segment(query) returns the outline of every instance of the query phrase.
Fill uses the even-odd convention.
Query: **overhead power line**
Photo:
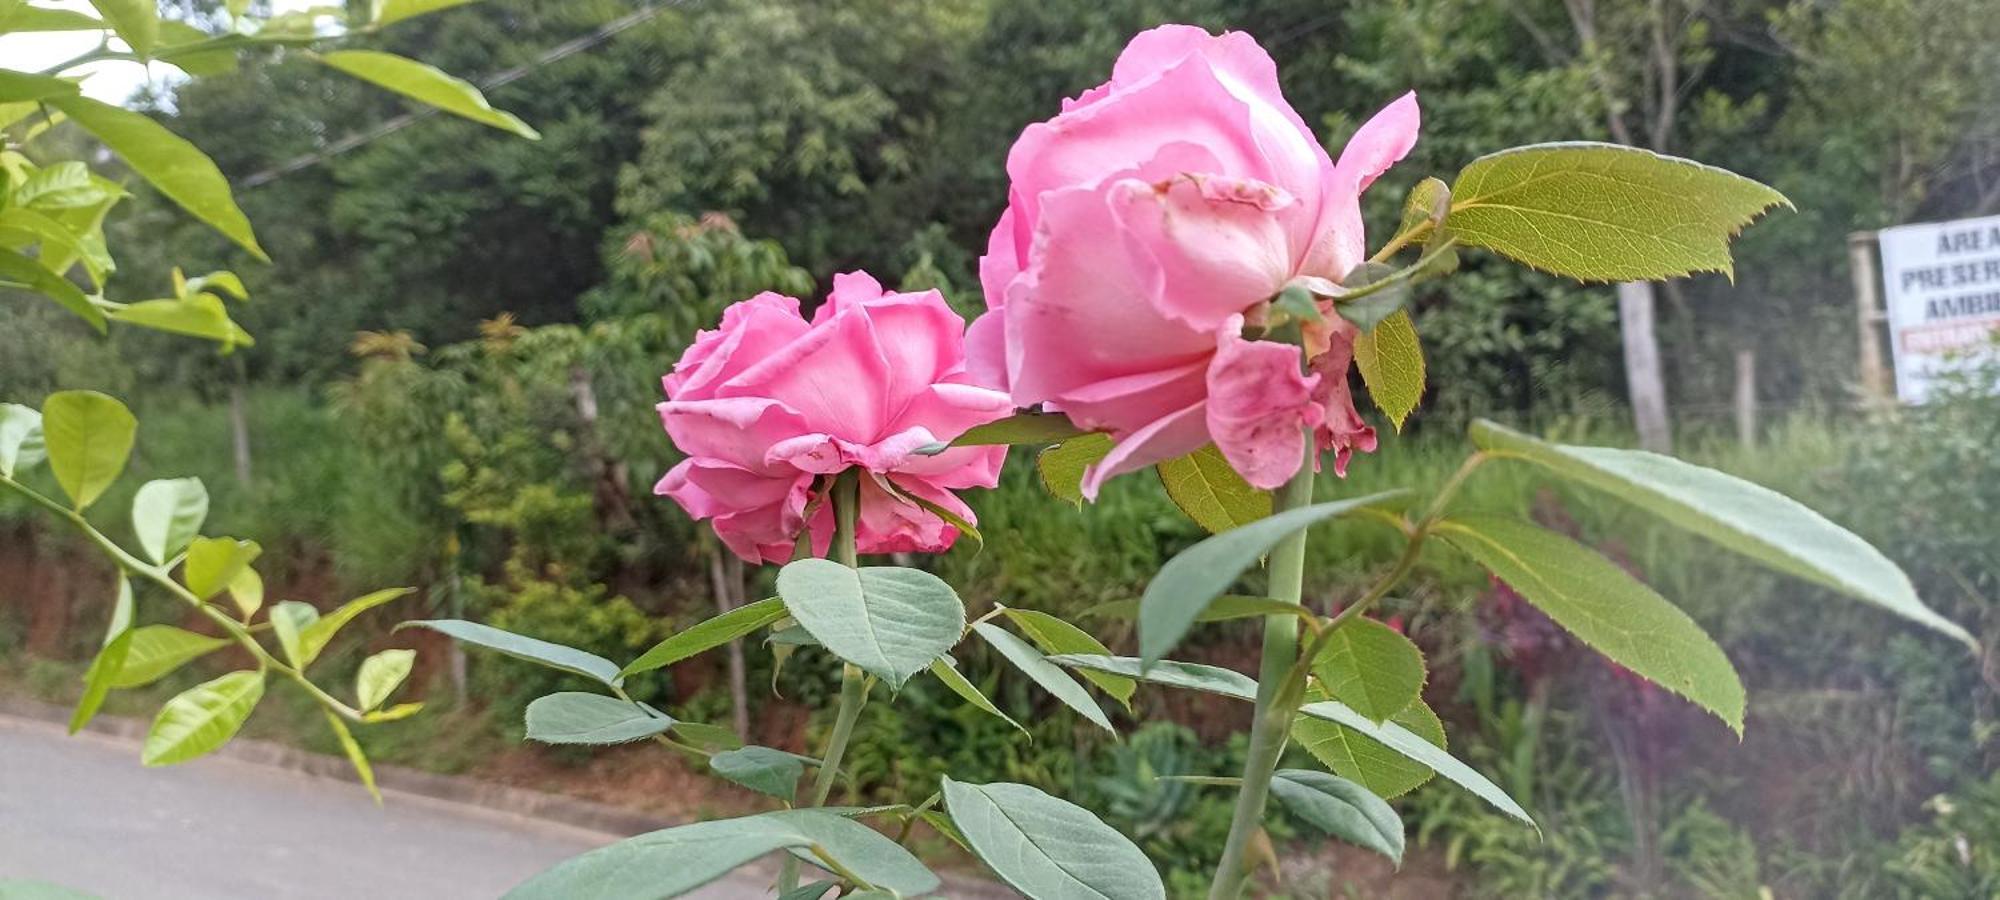
[[[482,93],[489,92],[518,80],[539,69],[602,44],[619,34],[654,18],[667,8],[680,5],[686,0],[670,0],[664,3],[653,4],[608,22],[591,32],[553,47],[527,63],[495,73],[476,82]],[[264,185],[284,176],[303,170],[402,130],[439,112],[435,107],[423,107],[386,120],[370,128],[349,134],[331,142],[322,148],[244,177],[238,181],[238,187],[246,190]]]

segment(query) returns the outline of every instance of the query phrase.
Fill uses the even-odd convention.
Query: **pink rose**
[[[701,332],[663,382],[668,401],[658,405],[667,433],[688,457],[659,480],[654,492],[671,497],[696,519],[711,519],[718,536],[748,561],[785,562],[802,530],[810,532],[815,553],[825,554],[835,526],[830,505],[816,500],[833,474],[855,467],[864,471],[856,533],[860,553],[935,552],[949,548],[958,532],[940,517],[906,498],[920,498],[973,522],[973,513],[951,491],[997,484],[1005,447],[959,448],[929,457],[912,452],[1013,412],[1006,394],[974,384],[965,373],[963,322],[936,291],[888,294],[865,272],[836,276],[832,294],[809,322],[800,315],[798,299],[767,292],[729,307],[718,330]]]
[[[1373,450],[1376,437],[1355,410],[1346,382],[1355,330],[1335,317],[1310,337],[1311,372],[1301,372],[1298,347],[1242,338],[1243,317],[1301,275],[1339,281],[1365,257],[1358,195],[1414,144],[1420,114],[1413,93],[1400,98],[1361,127],[1335,163],[1280,92],[1274,61],[1245,33],[1214,35],[1190,26],[1165,26],[1137,35],[1120,56],[1110,81],[1066,103],[1060,116],[1026,128],[1009,155],[1010,204],[992,233],[980,266],[988,309],[966,335],[974,375],[1008,390],[1018,405],[1048,404],[1081,427],[1111,432],[1115,449],[1085,476],[1084,492],[1092,497],[1105,479],[1215,444],[1251,485],[1275,489],[1299,469],[1299,431],[1313,427],[1320,450],[1334,450],[1339,472],[1354,449]]]

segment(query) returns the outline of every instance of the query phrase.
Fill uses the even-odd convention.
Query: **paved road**
[[[131,743],[88,734],[68,738],[55,726],[0,718],[0,877],[47,880],[115,900],[303,900],[492,898],[552,863],[612,840],[602,834],[405,795],[391,795],[380,809],[356,785],[216,757],[165,769],[142,769]],[[770,895],[758,888],[767,881],[747,873],[735,882],[713,885],[696,896],[709,900],[739,900]]]

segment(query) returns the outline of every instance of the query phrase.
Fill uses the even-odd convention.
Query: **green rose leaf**
[[[193,660],[230,644],[228,640],[202,635],[169,625],[147,625],[132,630],[132,638],[122,664],[111,681],[113,688],[139,687],[152,682]]]
[[[1193,453],[1159,463],[1156,469],[1169,497],[1188,516],[1213,535],[1271,515],[1272,502],[1270,493],[1251,487],[1222,455],[1216,445],[1210,444]]]
[[[1434,776],[1433,770],[1372,738],[1338,724],[1307,716],[1300,716],[1293,721],[1292,736],[1303,748],[1338,775],[1361,784],[1380,797],[1393,798],[1421,786]],[[1419,700],[1390,718],[1392,722],[1441,749],[1447,746],[1443,723],[1426,704]],[[1328,699],[1324,692],[1316,690],[1308,694],[1308,701]]]
[[[307,626],[300,635],[300,649],[311,659],[316,659],[339,631],[361,614],[414,592],[412,588],[389,588],[376,591],[350,601],[321,617]]]
[[[163,564],[187,547],[198,534],[209,508],[209,496],[200,478],[188,477],[150,481],[141,487],[134,498],[132,509],[133,526],[141,547],[154,562]]]
[[[1271,598],[1236,595],[1224,595],[1214,599],[1196,619],[1197,624],[1262,617],[1270,615],[1285,615],[1305,618],[1314,616],[1312,611],[1298,604],[1289,603]],[[1131,620],[1138,617],[1141,603],[1137,600],[1118,600],[1096,605],[1085,610],[1082,616],[1107,617]]]
[[[1422,399],[1426,385],[1426,365],[1421,346],[1411,318],[1406,310],[1399,310],[1380,322],[1373,330],[1356,335],[1353,347],[1355,363],[1374,403],[1388,417],[1399,432]]]
[[[125,161],[133,171],[200,220],[243,247],[261,261],[269,258],[257,243],[251,225],[233,199],[227,180],[206,154],[147,116],[81,96],[50,99],[50,103],[81,127],[90,132]]]
[[[1085,809],[1024,784],[1005,783],[974,785],[945,778],[941,786],[949,816],[974,853],[1012,887],[1033,900],[1086,897],[1095,900],[1165,900],[1165,886],[1147,856],[1128,838]]]
[[[104,394],[91,391],[65,391],[49,395],[42,408],[42,430],[52,473],[79,511],[85,509],[101,495],[123,471],[134,442],[138,422],[122,403]]]
[[[1718,716],[1741,737],[1745,704],[1744,688],[1726,655],[1689,616],[1617,565],[1560,534],[1519,521],[1499,517],[1469,516],[1439,521],[1434,532],[1507,583],[1572,635],[1618,664],[1690,700]]]
[[[105,314],[72,282],[34,260],[15,251],[0,248],[0,279],[26,285],[82,318],[101,334],[107,330]]]
[[[361,784],[366,788],[379,807],[383,801],[376,784],[373,769],[365,753],[353,736],[346,723],[331,711],[323,710],[325,716]]]
[[[783,599],[772,598],[745,605],[711,618],[662,641],[625,666],[621,674],[626,676],[662,668],[740,638],[787,615]]]
[[[973,446],[1057,443],[1085,433],[1062,414],[1021,412],[1007,418],[974,427],[950,442],[953,447]]]
[[[559,692],[538,698],[530,703],[525,714],[526,735],[528,739],[551,744],[587,744],[594,745],[626,743],[665,732],[677,722],[656,709],[619,698],[584,692]]]
[[[128,324],[159,331],[216,341],[227,348],[255,345],[254,337],[231,319],[222,300],[211,293],[202,292],[184,299],[160,299],[139,301],[112,312],[109,318]]]
[[[1081,654],[1110,655],[1110,651],[1095,638],[1076,626],[1049,614],[1035,611],[1006,608],[1004,613],[1045,654]],[[1103,672],[1085,671],[1083,676],[1119,701],[1130,712],[1135,683],[1132,679]]]
[[[264,605],[264,584],[261,576],[254,568],[245,567],[230,581],[226,589],[232,601],[238,608],[244,619],[248,620]]]
[[[788,563],[777,575],[777,590],[791,616],[830,652],[899,689],[906,680],[956,645],[965,626],[964,605],[950,586],[932,574],[913,569],[894,567],[851,568],[829,560],[808,558]]]
[[[930,672],[956,694],[978,709],[1000,719],[1024,734],[1028,734],[1027,730],[1012,718],[1007,715],[961,673],[957,669],[949,656],[933,660],[929,667]]]
[[[1427,676],[1422,651],[1406,637],[1379,621],[1355,617],[1337,628],[1314,661],[1312,670],[1332,696],[1376,722],[1385,721],[1417,701]]]
[[[1401,820],[1384,800],[1360,785],[1333,775],[1312,770],[1285,769],[1274,772],[1270,794],[1295,815],[1323,832],[1357,846],[1380,853],[1400,865],[1405,847],[1405,837]]]
[[[142,746],[142,764],[149,766],[171,765],[195,759],[220,747],[234,736],[254,709],[264,691],[264,674],[258,671],[239,671],[230,673],[192,688],[168,701],[155,718]]]
[[[1200,664],[1163,660],[1147,664],[1136,658],[1099,655],[1070,654],[1051,657],[1051,662],[1083,670],[1116,674],[1158,685],[1213,693],[1238,699],[1254,700],[1257,684],[1253,679],[1232,670]]]
[[[1429,768],[1439,775],[1467,789],[1499,810],[1525,823],[1536,827],[1532,817],[1501,789],[1485,777],[1450,755],[1436,744],[1392,720],[1384,723],[1375,723],[1337,701],[1328,700],[1308,703],[1299,710],[1301,715],[1331,722],[1372,740],[1391,751]]]
[[[379,0],[374,9],[374,23],[379,26],[387,26],[406,19],[427,14],[478,1],[476,0]]]
[[[623,682],[618,667],[607,659],[581,650],[508,632],[481,624],[460,620],[445,619],[406,622],[397,627],[422,627],[442,633],[459,641],[490,649],[518,659],[593,679],[609,686],[617,687]]]
[[[365,713],[381,706],[405,680],[413,668],[417,651],[410,649],[387,649],[372,655],[363,660],[356,674],[356,692],[359,708]]]
[[[12,478],[19,471],[25,470],[45,458],[45,452],[40,411],[19,404],[0,404],[0,477]]]
[[[990,623],[980,622],[972,628],[1016,667],[1056,698],[1095,724],[1116,734],[1109,720],[1084,688],[1035,649],[1012,634]]]
[[[511,900],[570,900],[577,897],[664,898],[684,895],[755,859],[778,850],[813,848],[870,885],[904,896],[918,896],[935,891],[940,881],[904,848],[862,824],[819,810],[796,810],[698,823],[644,834],[574,857],[545,871],[504,895]]]
[[[1728,241],[1766,210],[1790,201],[1770,187],[1721,169],[1625,146],[1579,142],[1524,146],[1480,157],[1464,168],[1451,189],[1452,205],[1445,224],[1461,243],[1488,248],[1532,267],[1588,281],[1660,280],[1709,270],[1734,277]]]
[[[1168,561],[1142,594],[1138,627],[1141,658],[1148,662],[1159,659],[1181,639],[1211,601],[1223,594],[1237,578],[1292,532],[1323,520],[1399,498],[1407,492],[1394,491],[1303,507],[1279,513],[1205,539]]]
[[[514,115],[492,108],[485,97],[474,85],[421,62],[392,54],[373,50],[338,50],[319,54],[316,58],[325,65],[349,75],[442,111],[533,140],[539,139],[539,133]]]
[[[92,5],[103,19],[131,49],[132,53],[143,59],[149,55],[158,38],[160,24],[157,5],[153,0],[91,0]]]
[[[747,746],[715,754],[709,758],[710,768],[716,775],[745,788],[777,798],[788,803],[797,797],[797,785],[804,772],[805,763],[795,755],[764,746]]]
[[[93,659],[84,677],[85,688],[74,710],[68,726],[68,732],[73,735],[82,730],[100,709],[122,667],[134,634],[128,629],[120,632],[105,645]]]
[[[75,82],[58,77],[7,70],[0,70],[0,103],[21,103],[38,101],[78,94],[79,88]],[[0,18],[0,24],[4,24],[8,32],[29,30],[17,27],[14,16]]]
[[[277,604],[271,608],[267,615],[273,631],[283,651],[295,668],[304,669],[314,658],[305,654],[301,639],[302,633],[321,618],[317,609],[309,604],[297,601],[286,601]]]
[[[1336,297],[1334,309],[1339,316],[1355,326],[1363,336],[1372,332],[1385,320],[1398,313],[1405,313],[1412,296],[1412,276],[1384,263],[1364,262],[1353,270],[1340,286],[1356,293],[1352,298]]]
[[[1538,464],[1565,478],[1613,494],[1683,528],[1776,569],[1876,605],[1955,638],[1978,652],[1979,643],[1963,628],[1932,611],[1918,597],[1907,574],[1867,542],[1789,497],[1748,481],[1662,455],[1642,451],[1551,444],[1482,419],[1471,427],[1473,443],[1496,455]]]
[[[261,547],[255,542],[223,537],[195,537],[189,544],[182,568],[182,581],[197,598],[205,600],[214,596],[229,586],[261,553]]]
[[[1057,445],[1042,450],[1036,457],[1036,467],[1041,481],[1050,495],[1080,507],[1084,500],[1080,486],[1085,470],[1105,457],[1113,446],[1111,436],[1101,433],[1088,433],[1067,439]]]

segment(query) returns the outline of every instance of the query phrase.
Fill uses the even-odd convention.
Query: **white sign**
[[[1898,394],[1907,403],[1924,403],[1943,374],[2000,363],[2000,277],[2000,216],[1949,222],[1906,225],[1878,232]]]

